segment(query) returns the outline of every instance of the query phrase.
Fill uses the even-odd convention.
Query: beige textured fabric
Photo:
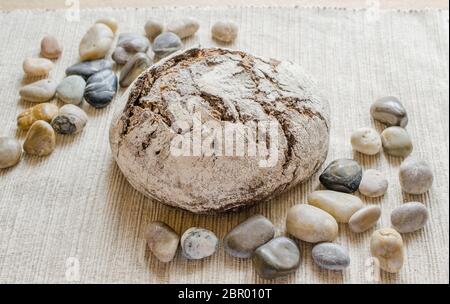
[[[77,61],[78,44],[85,30],[99,16],[112,15],[120,21],[120,31],[142,31],[146,18],[156,16],[166,20],[174,16],[194,15],[202,21],[199,33],[186,41],[186,45],[214,46],[208,31],[212,22],[222,18],[231,18],[240,25],[239,39],[231,46],[259,55],[291,60],[300,64],[317,80],[331,104],[332,132],[328,160],[344,157],[354,157],[365,168],[378,168],[387,175],[390,185],[387,194],[381,199],[362,199],[367,203],[382,206],[382,218],[377,227],[390,226],[389,211],[408,200],[422,201],[430,210],[431,218],[424,230],[403,236],[406,247],[407,261],[399,275],[381,274],[380,283],[416,283],[433,282],[448,283],[449,279],[448,121],[449,109],[448,70],[449,66],[448,11],[437,10],[404,12],[390,11],[281,8],[233,8],[223,9],[169,8],[168,9],[81,10],[80,21],[67,22],[67,11],[18,11],[0,14],[0,101],[1,135],[16,136],[23,140],[25,133],[16,131],[15,120],[17,114],[31,105],[19,100],[18,89],[29,80],[24,80],[21,64],[25,57],[38,54],[40,38],[46,33],[52,33],[63,42],[65,49],[50,77],[63,79],[65,68]],[[266,282],[257,277],[249,261],[230,258],[221,247],[214,257],[201,261],[187,261],[179,253],[171,264],[158,263],[147,250],[143,238],[144,227],[152,220],[163,220],[180,232],[193,225],[212,229],[221,239],[229,229],[252,214],[261,213],[273,221],[279,234],[283,234],[285,216],[289,207],[298,203],[305,203],[307,194],[319,186],[317,173],[308,183],[300,185],[271,201],[243,211],[215,216],[201,216],[163,206],[145,198],[129,185],[113,161],[108,143],[108,128],[114,109],[113,105],[99,111],[85,105],[90,119],[84,131],[77,136],[58,136],[56,152],[45,158],[25,156],[17,166],[0,172],[0,282],[64,282],[68,279],[83,282],[257,283]],[[427,159],[435,172],[435,182],[430,192],[420,196],[403,195],[396,176],[401,160],[383,155],[365,157],[352,152],[349,138],[353,129],[363,126],[375,126],[379,131],[383,127],[370,119],[369,104],[382,95],[396,95],[402,100],[409,113],[410,122],[407,128],[415,144],[414,155]],[[351,267],[341,273],[320,270],[311,260],[311,244],[299,243],[302,251],[301,266],[295,274],[275,281],[281,283],[373,283],[367,263],[371,231],[354,235],[345,224],[340,226],[338,242],[350,249]]]

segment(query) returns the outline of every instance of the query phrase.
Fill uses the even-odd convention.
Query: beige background
[[[448,9],[448,0],[244,0],[229,0],[225,1],[221,0],[131,0],[79,0],[80,8],[117,7],[140,7],[163,6],[184,6],[189,5],[214,7],[228,5],[236,6],[247,5],[259,6],[264,5],[290,6],[294,5],[303,6],[334,7],[359,8],[372,6],[373,5],[378,5],[382,8],[422,9],[423,8],[444,8]],[[17,9],[27,9],[36,8],[45,9],[66,8],[65,0],[42,0],[38,1],[22,0],[0,0],[0,9],[10,10]]]
[[[448,118],[449,110],[448,87],[448,11],[400,11],[270,8],[243,8],[224,9],[179,8],[106,10],[81,10],[80,20],[68,22],[66,10],[50,11],[34,11],[24,10],[0,14],[0,43],[6,47],[0,48],[0,106],[1,135],[16,136],[23,141],[25,134],[16,130],[15,119],[18,113],[32,105],[17,98],[19,88],[32,80],[23,78],[21,63],[26,56],[38,56],[40,38],[46,33],[52,33],[63,42],[65,49],[50,76],[58,80],[63,79],[65,68],[78,61],[77,46],[84,32],[99,16],[112,15],[120,21],[120,31],[141,31],[147,16],[157,16],[164,20],[183,15],[195,15],[200,19],[201,27],[197,35],[185,41],[186,45],[215,46],[208,32],[213,21],[225,17],[235,20],[241,29],[238,39],[228,47],[246,50],[255,54],[294,61],[303,66],[317,81],[330,101],[332,113],[332,132],[328,160],[344,157],[353,157],[365,168],[378,168],[386,174],[390,184],[388,193],[381,199],[363,199],[366,204],[379,204],[384,212],[378,227],[390,226],[389,213],[404,201],[416,200],[424,203],[430,210],[431,218],[425,229],[404,236],[407,260],[401,273],[397,275],[382,273],[380,283],[448,283],[448,214]],[[143,236],[144,227],[153,220],[166,221],[180,233],[194,225],[211,229],[221,238],[235,225],[254,213],[261,213],[274,222],[278,234],[283,234],[285,215],[290,206],[305,202],[308,193],[319,186],[317,173],[308,181],[273,200],[243,211],[215,216],[200,216],[163,206],[145,198],[128,184],[113,161],[108,144],[108,128],[114,109],[121,106],[114,104],[99,111],[85,105],[90,121],[81,135],[57,137],[57,150],[47,158],[25,156],[16,167],[0,171],[0,282],[66,282],[67,262],[72,256],[80,262],[80,282],[183,283],[244,283],[265,282],[257,277],[249,261],[231,258],[220,248],[215,256],[201,261],[188,261],[179,254],[172,263],[162,264],[152,257],[146,248]],[[407,128],[415,145],[414,155],[426,159],[432,167],[436,177],[433,187],[428,193],[418,196],[404,195],[399,188],[397,174],[401,160],[382,154],[370,157],[352,153],[349,138],[352,131],[359,126],[373,126],[381,132],[382,126],[370,119],[369,108],[372,101],[383,95],[396,95],[402,100],[409,113],[410,123]],[[369,269],[365,264],[370,255],[368,249],[371,232],[353,234],[346,225],[340,225],[338,242],[349,249],[352,262],[350,267],[341,273],[321,270],[311,260],[311,245],[299,242],[302,253],[301,266],[295,274],[274,281],[280,283],[374,283],[367,275]]]

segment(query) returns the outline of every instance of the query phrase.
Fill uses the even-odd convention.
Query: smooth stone
[[[190,17],[186,17],[178,19],[172,20],[167,24],[167,31],[175,34],[181,39],[194,35],[198,30],[200,26],[199,22],[196,18]]]
[[[55,104],[47,103],[41,103],[34,106],[20,113],[17,118],[17,125],[19,129],[24,130],[28,130],[36,121],[41,120],[49,122],[58,114],[58,108]]]
[[[359,192],[364,195],[368,197],[379,197],[385,194],[387,190],[388,186],[388,182],[383,173],[375,169],[368,169],[363,172],[362,179],[359,186]]]
[[[127,63],[136,53],[134,52],[127,52],[124,48],[119,46],[120,47],[116,47],[116,48],[112,54],[112,59],[118,64],[123,65]]]
[[[179,37],[175,34],[171,32],[163,32],[163,33],[159,35],[154,39],[152,47],[154,52],[156,56],[162,58],[168,55],[181,49],[183,45]]]
[[[294,241],[286,237],[281,236],[271,240],[265,244],[256,249],[252,259],[253,265],[258,275],[264,279],[272,279],[290,274],[294,272],[298,269],[300,262],[300,250]]]
[[[319,208],[305,204],[298,204],[290,208],[287,215],[286,224],[286,229],[288,233],[301,240],[312,243],[331,241],[335,240],[338,234],[338,224],[333,216]]]
[[[407,193],[414,194],[421,194],[427,192],[431,187],[433,183],[434,178],[432,170],[428,163],[422,160],[418,159],[414,157],[409,157],[404,160],[400,166],[399,173],[399,179],[402,190]]]
[[[54,66],[53,62],[48,59],[44,58],[28,58],[23,61],[23,71],[24,71],[26,75],[34,77],[40,76],[44,76],[48,75],[51,70],[52,70]]]
[[[231,21],[218,21],[212,26],[211,31],[211,33],[213,38],[222,42],[228,43],[232,41],[237,37],[238,31],[238,25]]]
[[[327,242],[329,243],[321,243],[314,246],[312,250],[312,257],[314,261],[319,267],[330,270],[342,270],[346,268],[350,265],[350,257],[346,248],[338,244]]]
[[[83,77],[76,75],[70,75],[62,80],[56,89],[56,95],[59,99],[65,103],[78,105],[82,102],[85,88],[86,82]]]
[[[261,215],[254,215],[238,225],[228,232],[224,239],[224,245],[226,252],[232,256],[240,258],[247,258],[251,257],[255,250],[262,245],[266,243],[273,238],[275,233],[273,224],[265,217]]]
[[[113,33],[114,33],[117,31],[118,27],[118,22],[115,18],[111,17],[104,17],[97,20],[96,23],[100,23],[104,24],[110,28]]]
[[[54,36],[49,35],[44,37],[41,41],[41,55],[44,57],[51,59],[55,59],[59,58],[63,50],[62,46],[59,42]]]
[[[362,169],[359,164],[355,161],[351,159],[337,159],[330,163],[325,169],[319,178],[320,182],[328,189],[347,193],[351,193],[355,192],[358,188],[362,178]]]
[[[206,229],[196,227],[192,227],[184,232],[181,238],[181,242],[182,252],[185,257],[189,259],[202,259],[210,256],[214,254],[217,249],[219,242],[215,234],[212,232]]]
[[[377,230],[373,233],[371,238],[370,247],[371,253],[373,257],[378,259],[380,268],[387,272],[392,273],[398,273],[401,269],[403,265],[404,259],[404,254],[403,241],[401,236],[396,230],[389,228],[384,228]]]
[[[359,129],[352,133],[351,138],[351,144],[354,150],[367,155],[375,155],[381,150],[382,144],[380,136],[377,131],[372,128],[363,127]]]
[[[135,33],[123,33],[119,35],[117,46],[123,47],[126,51],[131,52],[145,52],[149,49],[150,43],[147,37],[143,35]]]
[[[53,98],[55,94],[56,90],[57,84],[56,82],[50,79],[43,79],[29,84],[21,88],[19,91],[20,96],[25,100],[32,102],[44,102],[49,100]]]
[[[162,222],[157,221],[151,223],[146,227],[145,232],[145,237],[148,247],[154,256],[160,261],[166,263],[172,261],[175,256],[179,244],[180,238],[178,234],[168,225]]]
[[[136,53],[125,65],[122,69],[120,74],[119,83],[121,87],[126,87],[130,85],[136,78],[152,64],[152,60],[144,53]]]
[[[66,69],[66,75],[78,75],[82,77],[86,80],[92,75],[100,71],[107,69],[112,69],[112,63],[108,60],[102,59],[98,59],[100,60],[95,60],[82,62],[75,64],[71,66]]]
[[[394,209],[391,214],[391,222],[395,230],[401,233],[408,233],[416,231],[423,228],[427,222],[429,217],[429,213],[426,207],[422,203],[418,202],[410,202],[402,205]]]
[[[108,69],[105,69],[94,74],[88,78],[85,89],[84,96],[85,100],[91,105],[97,108],[101,108],[107,106],[111,102],[113,98],[116,93],[118,84],[117,77],[113,71]]]
[[[399,99],[395,97],[391,96],[387,96],[379,99],[374,102],[370,108],[370,112],[373,118],[389,126],[395,126],[406,127],[408,120],[407,114],[405,109]]]
[[[164,26],[162,22],[156,19],[152,18],[145,23],[144,29],[147,36],[150,40],[151,41],[152,41],[159,35],[163,32],[164,28]]]
[[[393,126],[385,129],[381,134],[382,145],[385,152],[390,155],[400,157],[405,157],[412,153],[413,147],[411,139],[407,131],[400,127]]]
[[[106,25],[102,23],[96,23],[90,27],[86,33],[81,40],[79,47],[79,54],[82,61],[104,58],[107,53],[111,47],[114,38],[114,34],[112,30]]]
[[[0,169],[3,169],[11,167],[15,165],[20,161],[22,154],[22,147],[19,141],[14,138],[8,137],[0,137]]]
[[[80,132],[85,126],[87,122],[88,118],[87,114],[83,110],[77,106],[72,104],[63,105],[59,110],[58,114],[51,120],[51,125],[56,132],[60,134],[74,134]]]
[[[313,192],[308,195],[308,203],[311,205],[321,209],[332,215],[338,222],[343,223],[348,223],[349,219],[353,214],[364,206],[361,200],[356,196],[349,194],[335,191],[327,190],[319,190]]]
[[[371,228],[375,226],[379,219],[381,215],[381,211],[380,207],[376,206],[369,206],[361,209],[355,212],[350,218],[348,223],[351,230],[356,233],[360,233],[366,231]]]
[[[26,153],[31,155],[44,156],[48,155],[54,151],[56,144],[56,140],[55,133],[53,129],[50,124],[42,120],[38,120],[31,126],[27,133],[23,146],[23,148]]]

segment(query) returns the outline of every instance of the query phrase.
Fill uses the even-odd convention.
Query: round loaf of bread
[[[262,58],[240,51],[217,48],[193,48],[172,55],[156,63],[140,75],[122,96],[117,105],[118,109],[110,129],[110,143],[113,155],[119,167],[132,186],[148,197],[171,206],[182,208],[195,213],[211,213],[233,210],[271,199],[276,195],[307,179],[321,166],[327,155],[329,140],[329,106],[327,101],[321,98],[314,84],[301,68],[291,62]]]

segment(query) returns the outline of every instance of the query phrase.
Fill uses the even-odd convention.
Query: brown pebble
[[[41,55],[44,57],[51,59],[58,59],[61,54],[63,49],[62,46],[54,36],[49,35],[44,37],[41,41]]]
[[[23,146],[24,151],[28,154],[32,155],[43,156],[49,155],[55,148],[56,142],[55,133],[53,129],[50,124],[42,120],[37,120],[31,127],[28,131]]]

